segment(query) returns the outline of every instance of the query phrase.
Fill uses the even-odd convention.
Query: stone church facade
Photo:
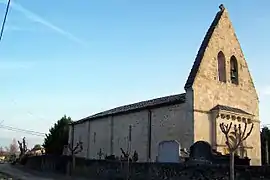
[[[212,148],[224,154],[226,153],[225,138],[218,125],[223,122],[226,123],[241,124],[248,123],[248,130],[252,122],[255,125],[251,134],[241,147],[243,156],[248,156],[251,160],[251,165],[261,165],[261,157],[260,129],[259,112],[259,102],[257,93],[245,59],[228,14],[227,10],[221,5],[220,10],[216,15],[211,25],[206,34],[193,65],[191,71],[184,87],[185,93],[168,96],[119,107],[90,116],[75,122],[71,125],[70,130],[69,142],[74,145],[78,141],[83,142],[83,150],[76,156],[98,159],[100,154],[120,156],[122,155],[120,148],[126,150],[130,143],[131,154],[136,150],[139,156],[139,161],[155,162],[158,154],[158,144],[163,141],[170,140],[177,140],[182,148],[188,148],[195,142],[201,140],[209,142],[212,146]]]

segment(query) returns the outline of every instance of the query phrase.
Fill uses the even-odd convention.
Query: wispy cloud
[[[53,30],[58,33],[75,42],[81,44],[85,46],[87,43],[74,35],[63,29],[55,25],[41,17],[37,14],[25,8],[21,5],[12,1],[11,2],[11,8],[22,13],[29,19],[34,22],[39,23]],[[7,1],[5,0],[0,0],[0,3],[5,4],[7,4]]]

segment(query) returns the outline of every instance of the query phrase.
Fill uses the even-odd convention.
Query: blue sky
[[[46,132],[53,123],[66,114],[76,120],[96,112],[108,109],[116,106],[166,95],[184,92],[183,87],[200,44],[221,3],[229,10],[230,16],[242,47],[260,97],[260,109],[262,124],[270,123],[269,117],[270,113],[267,108],[270,104],[270,81],[267,75],[270,64],[268,57],[268,52],[270,48],[270,14],[268,10],[270,4],[268,0],[255,1],[233,0],[221,1],[217,0],[197,1],[193,0],[187,1],[172,0],[168,1],[160,0],[100,0],[96,1],[82,0],[71,1],[57,0],[37,0],[33,1],[25,0],[13,0],[6,26],[3,39],[0,45],[0,80],[2,84],[0,90],[1,97],[0,106],[1,118],[5,125],[42,132]],[[42,138],[1,129],[0,144],[7,145],[13,137],[18,139],[25,135],[31,145],[37,142],[42,142]],[[5,4],[6,0],[0,0],[0,12],[4,17]]]

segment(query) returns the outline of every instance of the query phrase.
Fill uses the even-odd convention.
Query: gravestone
[[[157,160],[158,162],[169,163],[179,163],[180,157],[180,146],[178,142],[174,140],[170,140],[172,141],[163,141],[159,143],[158,150],[158,156]]]
[[[212,149],[211,145],[207,142],[203,141],[196,141],[190,148],[190,156],[189,160],[190,162],[199,163],[204,163],[211,164],[213,161],[213,156]]]

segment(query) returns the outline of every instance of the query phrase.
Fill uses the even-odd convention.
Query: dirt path
[[[20,180],[55,180],[52,178],[46,178],[38,176],[36,176],[32,174],[25,171],[23,171],[9,164],[0,164],[0,173],[2,173],[6,175],[9,175],[12,179],[17,180],[15,179]]]

